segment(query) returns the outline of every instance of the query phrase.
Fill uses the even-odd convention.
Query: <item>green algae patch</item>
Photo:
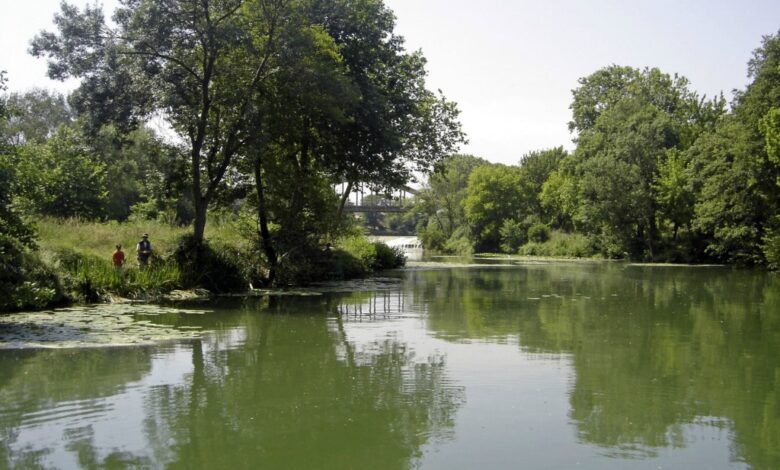
[[[108,305],[77,307],[36,312],[12,314],[0,316],[0,349],[56,348],[72,348],[149,345],[165,341],[177,341],[191,339],[200,337],[200,331],[193,328],[184,328],[155,323],[146,318],[162,315],[178,314],[183,315],[208,313],[206,310],[184,309],[147,305],[114,304]]]

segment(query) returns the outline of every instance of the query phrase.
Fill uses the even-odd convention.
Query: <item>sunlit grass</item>
[[[144,233],[148,233],[155,253],[159,256],[167,257],[174,251],[180,238],[184,235],[192,232],[192,228],[172,225],[157,221],[97,222],[85,221],[77,219],[64,219],[42,218],[36,224],[39,236],[38,244],[43,252],[68,249],[76,252],[110,260],[116,244],[121,244],[125,253],[128,264],[135,264],[135,248]],[[245,242],[242,232],[243,228],[240,221],[230,220],[226,218],[212,217],[206,227],[206,237],[211,243],[235,245]]]
[[[115,294],[123,296],[137,296],[142,294],[167,292],[180,286],[182,279],[181,271],[171,257],[181,237],[192,232],[191,227],[179,227],[156,221],[94,222],[75,219],[63,219],[43,218],[36,223],[41,256],[61,273],[73,290],[85,297],[92,292],[100,295]],[[239,246],[247,241],[242,234],[246,228],[240,220],[232,220],[227,217],[214,217],[207,226],[206,236],[209,241],[218,246]],[[139,269],[134,248],[144,233],[148,233],[155,253],[148,269]],[[110,261],[116,244],[121,244],[125,253],[126,265],[120,270],[115,269]]]

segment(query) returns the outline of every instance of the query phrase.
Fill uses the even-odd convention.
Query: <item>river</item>
[[[93,307],[78,314],[123,321],[122,332],[140,328],[138,345],[121,338],[107,339],[85,319],[77,328],[57,319],[69,312],[48,312],[48,327],[25,316],[6,317],[0,325],[0,468],[141,468],[462,469],[487,468],[567,469],[780,468],[780,281],[776,275],[717,267],[646,266],[607,262],[528,262],[483,260],[480,264],[423,264],[376,279],[259,298],[230,298],[207,304],[163,307]],[[29,339],[47,327],[58,334]],[[70,343],[55,340],[67,329]]]

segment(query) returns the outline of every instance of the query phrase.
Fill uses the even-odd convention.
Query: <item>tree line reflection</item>
[[[580,439],[610,449],[618,455],[654,455],[660,448],[685,446],[684,425],[700,423],[734,430],[735,457],[757,468],[780,468],[780,316],[780,281],[772,275],[715,268],[647,267],[607,263],[532,266],[522,269],[493,268],[411,272],[405,286],[414,293],[414,303],[427,305],[429,329],[441,338],[457,340],[472,338],[498,339],[516,335],[524,352],[569,354],[577,378],[570,395],[570,417],[576,425]]]

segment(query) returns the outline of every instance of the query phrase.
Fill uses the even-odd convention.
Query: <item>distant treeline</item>
[[[579,87],[573,90],[571,130],[575,136],[576,149],[570,154],[560,147],[526,154],[516,166],[496,165],[472,156],[454,155],[440,163],[424,189],[416,206],[417,229],[426,247],[449,252],[496,252],[580,256],[599,255],[604,257],[654,261],[709,262],[778,267],[780,261],[780,34],[765,37],[748,63],[750,83],[745,90],[737,91],[730,106],[722,96],[707,99],[692,91],[686,78],[668,75],[655,68],[638,69],[611,65],[579,80]]]

